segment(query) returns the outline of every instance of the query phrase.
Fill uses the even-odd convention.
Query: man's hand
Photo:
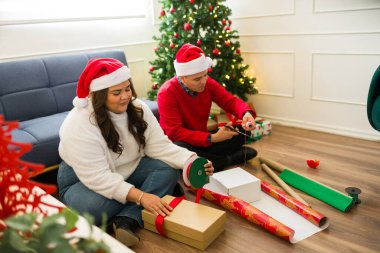
[[[214,143],[221,142],[230,139],[234,136],[238,135],[238,133],[237,132],[230,129],[226,127],[221,127],[216,133],[211,135],[211,142]],[[225,125],[227,126],[232,126],[232,122],[230,122]]]

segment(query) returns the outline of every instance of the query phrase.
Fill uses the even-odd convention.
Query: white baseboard
[[[262,117],[272,122],[273,123],[282,125],[287,126],[295,127],[312,130],[333,134],[345,136],[362,139],[367,140],[380,142],[380,131],[379,133],[367,131],[361,131],[356,129],[352,129],[348,128],[338,127],[326,124],[319,124],[308,122],[295,120],[291,120],[279,117],[274,117],[267,115],[259,115],[259,117]]]

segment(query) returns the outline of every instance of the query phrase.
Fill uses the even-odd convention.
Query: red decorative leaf
[[[56,191],[56,186],[35,182],[29,179],[42,172],[44,167],[42,164],[36,164],[20,160],[20,157],[32,149],[32,145],[28,143],[21,143],[12,141],[11,131],[18,128],[18,122],[5,122],[2,115],[0,116],[0,220],[3,220],[8,217],[19,213],[32,212],[37,212],[46,215],[42,208],[43,205],[52,207],[60,210],[61,208],[44,202],[41,198]],[[38,193],[34,190],[35,186],[38,186],[46,191],[46,193]],[[5,224],[0,222],[0,231],[5,228]]]

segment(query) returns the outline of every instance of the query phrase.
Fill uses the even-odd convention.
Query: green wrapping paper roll
[[[207,159],[206,159],[202,157],[199,157],[194,160],[190,166],[189,170],[187,170],[188,176],[189,181],[190,181],[192,187],[196,188],[201,188],[206,184],[209,182],[209,176],[206,174],[204,166],[207,162],[208,163]]]
[[[329,187],[317,182],[302,176],[293,171],[289,170],[285,168],[281,173],[279,177],[288,184],[298,189],[303,191],[308,194],[344,212],[348,211],[353,203],[353,198],[345,195]]]

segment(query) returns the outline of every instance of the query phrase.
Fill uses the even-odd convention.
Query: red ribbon
[[[163,227],[163,223],[166,216],[163,216],[159,215],[156,217],[155,224],[156,228],[160,235],[164,237],[166,237],[166,235]],[[182,196],[181,197],[177,197],[172,200],[169,204],[173,209],[186,197]]]
[[[197,189],[196,190],[196,198],[195,203],[199,204],[201,198],[204,190],[202,189],[204,188],[199,188]]]
[[[200,201],[201,197],[203,193],[203,188],[194,189],[196,190],[196,198],[195,203],[197,203],[197,205]],[[187,168],[186,173],[187,178],[189,178],[189,174],[190,168],[192,164],[191,162]],[[184,185],[189,188],[193,188],[192,187],[191,185],[187,185],[185,181],[184,184]]]
[[[228,117],[231,122],[232,120],[233,125],[237,120],[237,119],[234,115],[230,113],[226,113],[226,114]]]

